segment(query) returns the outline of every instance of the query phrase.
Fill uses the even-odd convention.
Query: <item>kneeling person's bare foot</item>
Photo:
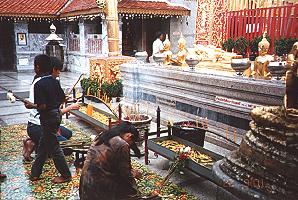
[[[61,183],[70,182],[71,181],[71,177],[68,177],[59,176],[55,177],[53,180],[52,178],[52,182],[57,184]]]
[[[3,180],[7,177],[4,173],[3,175],[0,171],[0,180]]]

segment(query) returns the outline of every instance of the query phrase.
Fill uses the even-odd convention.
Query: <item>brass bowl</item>
[[[164,54],[160,53],[156,54],[153,55],[153,59],[156,63],[161,64],[163,63],[166,57]]]
[[[194,69],[197,64],[199,63],[199,59],[198,56],[194,55],[188,55],[185,60],[185,62],[189,65],[190,69]]]
[[[236,58],[232,59],[231,60],[231,66],[237,73],[238,74],[242,74],[245,70],[251,66],[251,62],[248,58],[234,59]]]

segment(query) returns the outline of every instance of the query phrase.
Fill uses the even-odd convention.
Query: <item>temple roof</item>
[[[61,10],[68,1],[69,0],[1,0],[0,3],[0,16],[19,17],[57,17],[57,13]]]
[[[96,3],[96,0],[0,0],[0,17],[29,18],[54,18],[70,19],[74,17],[86,17],[103,15],[103,10],[99,9]],[[166,0],[123,0],[118,3],[118,13],[125,15],[143,15],[147,16],[151,15],[166,16],[185,16],[190,15],[190,10],[182,5],[178,4],[171,3]]]
[[[136,14],[159,15],[190,15],[190,10],[182,5],[170,3],[169,1],[163,0],[123,0],[118,3],[118,13],[127,14]],[[95,0],[73,0],[66,8],[61,11],[61,17],[67,17],[71,16],[84,15],[97,14],[103,11],[98,8]]]

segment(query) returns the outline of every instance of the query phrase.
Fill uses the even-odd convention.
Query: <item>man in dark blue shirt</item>
[[[39,55],[35,57],[34,64],[34,68],[40,70],[42,75],[40,80],[35,84],[34,89],[34,104],[37,104],[37,109],[40,115],[40,120],[43,132],[43,133],[40,139],[36,158],[32,166],[31,173],[31,180],[38,180],[42,172],[42,168],[49,154],[53,159],[54,163],[61,176],[53,178],[53,183],[60,183],[67,182],[71,180],[71,174],[60,146],[56,136],[56,134],[60,125],[62,117],[60,109],[60,105],[65,101],[65,95],[62,89],[58,80],[57,80],[47,73],[49,68],[51,67],[51,62],[50,58],[46,55]]]

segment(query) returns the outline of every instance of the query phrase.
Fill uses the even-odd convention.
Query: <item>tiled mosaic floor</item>
[[[11,199],[15,200],[22,199],[78,199],[78,193],[80,170],[76,170],[73,164],[73,157],[66,157],[71,170],[73,178],[71,182],[62,184],[52,184],[51,179],[58,174],[57,173],[52,161],[48,161],[44,167],[44,170],[42,176],[43,180],[32,182],[28,179],[31,167],[31,163],[23,163],[22,158],[22,138],[26,137],[26,125],[14,125],[10,126],[4,126],[0,127],[1,134],[0,163],[0,170],[7,175],[7,179],[1,183],[1,190],[0,199]],[[162,178],[137,162],[133,162],[133,167],[141,170],[143,175],[142,179],[138,180],[138,186],[140,191],[145,194],[154,190],[160,182]],[[185,193],[185,191],[173,184],[168,183],[162,190],[161,193],[164,196],[163,199],[185,199],[190,200],[196,198]],[[72,138],[74,140],[78,139],[83,140],[87,140],[88,138],[78,130],[72,127],[74,134]]]

